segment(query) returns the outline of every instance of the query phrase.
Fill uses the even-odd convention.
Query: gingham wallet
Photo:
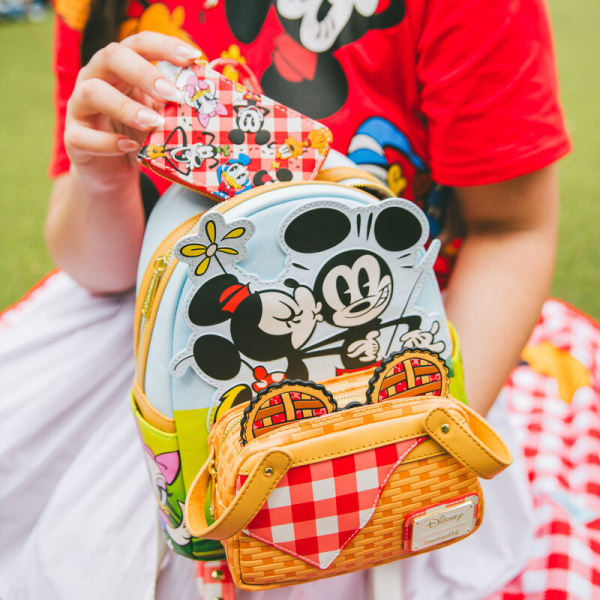
[[[318,383],[285,380],[271,385],[248,403],[231,409],[217,422],[209,437],[209,457],[190,489],[185,508],[186,523],[192,536],[222,541],[235,584],[244,590],[258,590],[290,585],[363,569],[453,544],[474,532],[483,520],[484,504],[478,477],[493,478],[512,462],[510,451],[484,419],[466,405],[454,399],[448,391],[448,373],[444,363],[428,351],[410,350],[390,355],[379,367]],[[207,519],[205,507],[210,506],[211,519]]]
[[[327,156],[332,140],[331,131],[323,125],[259,93],[252,91],[203,64],[195,64],[179,71],[175,82],[179,95],[178,102],[169,102],[160,113],[166,121],[163,127],[151,133],[141,149],[138,157],[144,165],[166,178],[212,197],[216,200],[225,200],[245,191],[274,182],[300,182],[314,179]]]

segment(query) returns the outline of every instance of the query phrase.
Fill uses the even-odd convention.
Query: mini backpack
[[[193,167],[194,143],[186,133],[189,104],[180,112],[182,104],[170,108],[176,119],[147,141],[140,157],[157,171],[186,185],[173,185],[156,206],[148,222],[140,259],[135,316],[135,376],[131,398],[166,540],[175,552],[199,561],[214,561],[226,556],[235,585],[250,591],[278,587],[370,567],[453,543],[476,530],[483,517],[483,497],[477,477],[493,477],[511,463],[510,452],[490,426],[465,404],[458,338],[447,320],[433,268],[440,242],[430,241],[426,215],[415,204],[395,197],[375,177],[357,168],[350,160],[322,146],[308,162],[312,182],[296,178],[246,177],[246,185],[224,189],[216,178],[211,192],[205,185],[212,175],[202,176],[190,169],[180,181],[176,155]],[[204,160],[195,168],[217,171],[243,155],[254,157],[276,152],[277,143],[267,148],[264,120],[258,136],[236,132],[248,125],[235,119],[217,93],[230,83],[206,84],[202,73],[178,78],[189,99],[213,94],[202,121],[219,120],[215,130],[230,140],[225,154],[223,139],[211,142],[223,150],[210,167]],[[247,93],[235,83],[246,107],[270,106],[263,96]],[[165,142],[175,129],[186,152]],[[281,169],[282,153],[273,155],[275,167]],[[308,125],[323,139],[321,124]],[[229,136],[225,119],[237,131]]]

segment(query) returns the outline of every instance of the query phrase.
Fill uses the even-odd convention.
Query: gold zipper
[[[142,314],[138,339],[138,351],[136,359],[136,366],[140,363],[144,340],[154,298],[158,287],[166,270],[170,256],[167,259],[167,255],[172,254],[172,250],[169,250],[165,255],[157,258],[154,262],[154,268],[152,276],[147,289],[142,307]]]
[[[362,405],[366,405],[366,396],[363,390],[363,394],[356,394],[344,395],[336,399],[337,405],[344,411],[345,407],[353,401],[357,401]]]
[[[243,415],[232,420],[227,426],[222,436],[217,453],[218,454],[221,450],[227,438],[236,426],[240,424],[243,417]]]
[[[148,318],[152,301],[156,292],[158,286],[166,269],[168,259],[167,254],[156,259],[154,263],[154,270],[146,294],[142,308],[142,317],[146,319]]]
[[[355,178],[339,184],[346,187],[350,187],[370,192],[377,196],[380,200],[397,197],[389,188],[382,184],[377,184],[367,179],[363,179]],[[374,191],[378,192],[380,195],[372,193]]]
[[[156,258],[153,264],[153,272],[145,294],[141,312],[142,313],[138,338],[137,354],[136,359],[136,372],[140,367],[145,338],[150,317],[155,306],[156,293],[163,277],[169,265],[174,257],[173,245],[163,255]],[[202,215],[201,214],[189,230],[183,233],[181,237],[188,235],[196,228]]]
[[[215,453],[215,458],[211,462],[211,476],[215,482],[217,478],[217,472],[218,468],[217,463],[217,458],[220,454],[221,450],[227,439],[240,423],[242,421],[243,415],[233,419],[230,423],[226,426],[221,438],[218,449]]]

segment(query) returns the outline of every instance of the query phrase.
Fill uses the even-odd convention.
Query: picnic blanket
[[[600,598],[600,324],[574,308],[558,300],[548,300],[545,304],[539,321],[523,354],[524,362],[514,370],[504,388],[508,398],[509,416],[523,450],[533,498],[536,532],[529,563],[526,569],[502,590],[489,596],[488,600],[591,600]]]

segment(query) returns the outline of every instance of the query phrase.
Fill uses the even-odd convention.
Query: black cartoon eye
[[[323,251],[334,247],[341,243],[349,234],[351,229],[351,223],[347,216],[338,210],[330,208],[318,208],[301,214],[294,219],[288,226],[284,235],[285,242],[291,249],[301,253],[314,253]]]
[[[374,228],[374,233],[378,243],[386,250],[396,252],[408,249],[417,244],[421,237],[423,230],[420,222],[414,214],[398,206],[392,206],[381,211],[377,217]]]
[[[342,276],[338,276],[336,279],[336,286],[337,296],[340,301],[347,306],[352,302],[350,287],[346,278]]]
[[[364,267],[360,269],[358,276],[358,285],[363,297],[369,296],[370,288],[370,279],[369,272]]]

